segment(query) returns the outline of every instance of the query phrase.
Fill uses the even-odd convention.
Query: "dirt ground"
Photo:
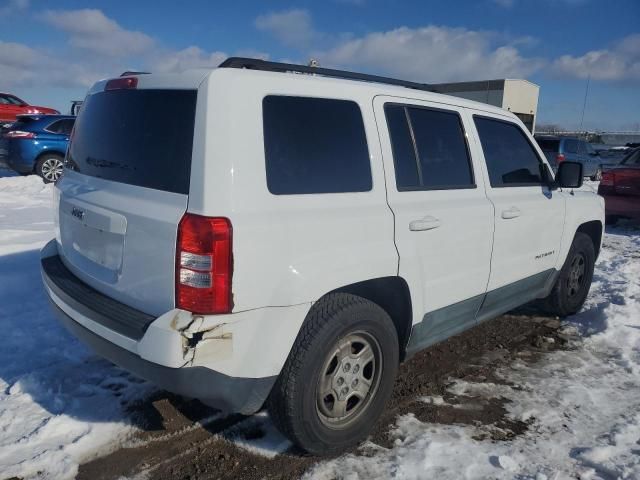
[[[257,439],[264,435],[260,422],[239,415],[223,417],[196,401],[188,401],[167,393],[162,394],[132,407],[137,423],[142,427],[141,433],[110,454],[80,466],[78,478],[95,480],[139,476],[151,479],[297,479],[321,459],[305,455],[293,449],[271,458],[253,453],[226,439],[233,438]],[[526,431],[529,424],[507,420],[503,400],[483,401],[471,409],[451,407],[461,399],[448,393],[447,386],[455,379],[478,381],[502,382],[495,374],[496,369],[517,359],[527,362],[536,362],[546,351],[567,347],[568,337],[559,332],[560,321],[524,312],[499,317],[418,354],[401,367],[392,398],[383,417],[379,420],[370,437],[372,442],[383,447],[389,446],[388,431],[398,415],[412,412],[421,421],[444,424],[471,424],[483,426],[480,436],[497,441],[507,440]],[[443,406],[419,400],[426,396],[442,396],[446,402]],[[351,452],[358,455],[367,455],[366,448]]]

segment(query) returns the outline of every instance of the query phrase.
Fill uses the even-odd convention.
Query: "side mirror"
[[[564,188],[580,188],[583,183],[583,166],[581,163],[568,161],[564,161],[559,165],[556,177],[556,181],[559,187]]]

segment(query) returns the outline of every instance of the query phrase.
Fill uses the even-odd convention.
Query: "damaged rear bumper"
[[[67,269],[58,255],[56,241],[51,241],[42,251],[42,275],[46,291],[60,321],[68,330],[97,353],[123,368],[169,391],[185,396],[199,399],[205,403],[225,411],[249,414],[256,412],[262,407],[285,361],[309,305],[264,308],[228,315],[200,316],[176,309],[156,318],[130,308],[84,284]]]
[[[99,355],[128,371],[157,385],[162,388],[180,395],[198,399],[209,405],[227,412],[236,412],[249,415],[256,412],[262,407],[277,377],[255,378],[241,378],[231,377],[202,366],[175,368],[166,367],[143,359],[127,350],[116,345],[95,334],[75,321],[52,301],[59,320],[69,331]]]

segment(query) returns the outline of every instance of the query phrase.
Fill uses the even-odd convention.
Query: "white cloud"
[[[640,34],[634,34],[626,37],[609,49],[592,50],[580,56],[564,55],[558,58],[551,64],[550,71],[554,74],[565,77],[582,78],[589,76],[595,80],[616,81],[640,81]]]
[[[148,50],[154,46],[154,40],[143,32],[126,30],[113,20],[107,17],[102,11],[95,9],[81,9],[61,11],[51,10],[44,13],[43,20],[56,28],[70,34],[70,44],[75,47],[96,53],[116,57],[121,57],[139,54]]]
[[[291,47],[304,48],[309,46],[321,36],[313,27],[311,17],[308,11],[300,9],[293,9],[282,12],[275,12],[258,16],[255,21],[255,25],[259,30],[267,32],[271,34],[284,44]]]
[[[525,77],[541,69],[545,62],[540,59],[523,56],[516,46],[519,41],[506,42],[495,33],[469,30],[464,28],[452,28],[432,25],[420,28],[403,27],[384,32],[374,32],[361,37],[347,40],[328,50],[313,53],[314,58],[318,58],[322,66],[334,66],[360,69],[391,75],[422,82],[437,82],[509,77]]]
[[[105,72],[98,69],[93,69],[89,64],[67,60],[63,61],[58,59],[56,55],[49,55],[41,49],[35,49],[23,44],[0,41],[0,90],[10,90],[14,88],[38,85],[72,87],[88,87],[98,79],[105,76]]]
[[[177,72],[191,68],[209,68],[216,67],[229,56],[226,53],[218,51],[212,52],[207,52],[196,46],[191,46],[182,50],[174,52],[168,51],[158,55],[156,59],[152,61],[150,66],[152,71],[166,73],[173,72]]]

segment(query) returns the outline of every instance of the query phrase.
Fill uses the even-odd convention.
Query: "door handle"
[[[432,216],[427,216],[422,219],[412,221],[409,223],[409,227],[410,231],[424,231],[433,229],[437,228],[441,225],[441,221],[437,218]]]
[[[516,207],[509,207],[511,208],[502,211],[502,215],[501,215],[503,219],[511,219],[516,218],[520,216],[522,212]]]

